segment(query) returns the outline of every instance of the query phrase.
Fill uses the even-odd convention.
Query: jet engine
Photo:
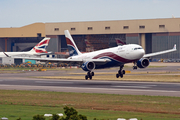
[[[141,58],[141,59],[137,61],[137,66],[140,68],[147,68],[145,67],[149,66],[149,59],[145,58]]]
[[[84,71],[92,71],[95,67],[95,63],[90,61],[86,61],[88,62],[83,63],[81,67]]]

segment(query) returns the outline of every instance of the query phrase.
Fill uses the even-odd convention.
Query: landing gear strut
[[[125,70],[122,70],[124,66],[125,65],[121,65],[120,68],[120,69],[116,75],[116,78],[120,78],[119,77],[123,78],[124,73],[125,75]]]
[[[137,62],[134,62],[133,70],[137,69]]]
[[[94,72],[89,71],[88,73],[87,71],[87,75],[85,77],[86,81],[89,77],[90,81],[92,78],[93,75],[94,77]]]

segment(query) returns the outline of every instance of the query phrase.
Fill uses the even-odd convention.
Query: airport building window
[[[105,27],[105,30],[110,30],[110,27]]]
[[[37,33],[37,37],[41,37],[41,33]]]
[[[159,28],[165,28],[165,25],[159,25]]]
[[[139,26],[139,29],[145,29],[145,27],[146,26],[143,25]]]
[[[59,31],[59,28],[54,28],[54,31]]]
[[[129,29],[129,26],[123,26],[123,29]]]
[[[88,30],[93,30],[93,27],[88,27]]]
[[[75,31],[77,29],[75,28],[71,28],[71,31]]]

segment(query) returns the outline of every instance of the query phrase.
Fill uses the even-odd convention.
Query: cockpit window
[[[139,48],[134,48],[134,50],[143,49],[142,47],[137,47]]]

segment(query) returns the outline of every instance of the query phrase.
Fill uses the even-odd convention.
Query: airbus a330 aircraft
[[[124,64],[133,62],[134,64],[134,69],[137,69],[137,67],[142,68],[144,68],[148,66],[149,64],[149,60],[148,58],[153,56],[171,52],[176,51],[176,45],[174,45],[174,48],[169,50],[153,53],[149,54],[145,54],[145,52],[143,48],[139,45],[133,44],[124,45],[106,49],[95,51],[87,53],[81,53],[78,49],[75,43],[68,30],[65,30],[65,35],[70,56],[68,59],[48,58],[27,58],[30,59],[37,60],[45,62],[51,62],[75,64],[80,64],[82,69],[85,71],[87,71],[87,75],[85,75],[85,77],[86,81],[89,77],[91,80],[94,75],[93,69],[101,69],[106,68],[115,67],[119,66],[120,68],[118,71],[118,73],[116,75],[117,78],[121,77],[122,78],[125,73],[125,70],[123,70]]]
[[[29,51],[25,52],[0,52],[0,57],[16,56],[26,55],[27,56],[32,55],[39,56],[48,54],[48,51],[47,53],[46,49],[49,43],[50,39],[51,38],[45,38],[42,40],[35,46]]]

